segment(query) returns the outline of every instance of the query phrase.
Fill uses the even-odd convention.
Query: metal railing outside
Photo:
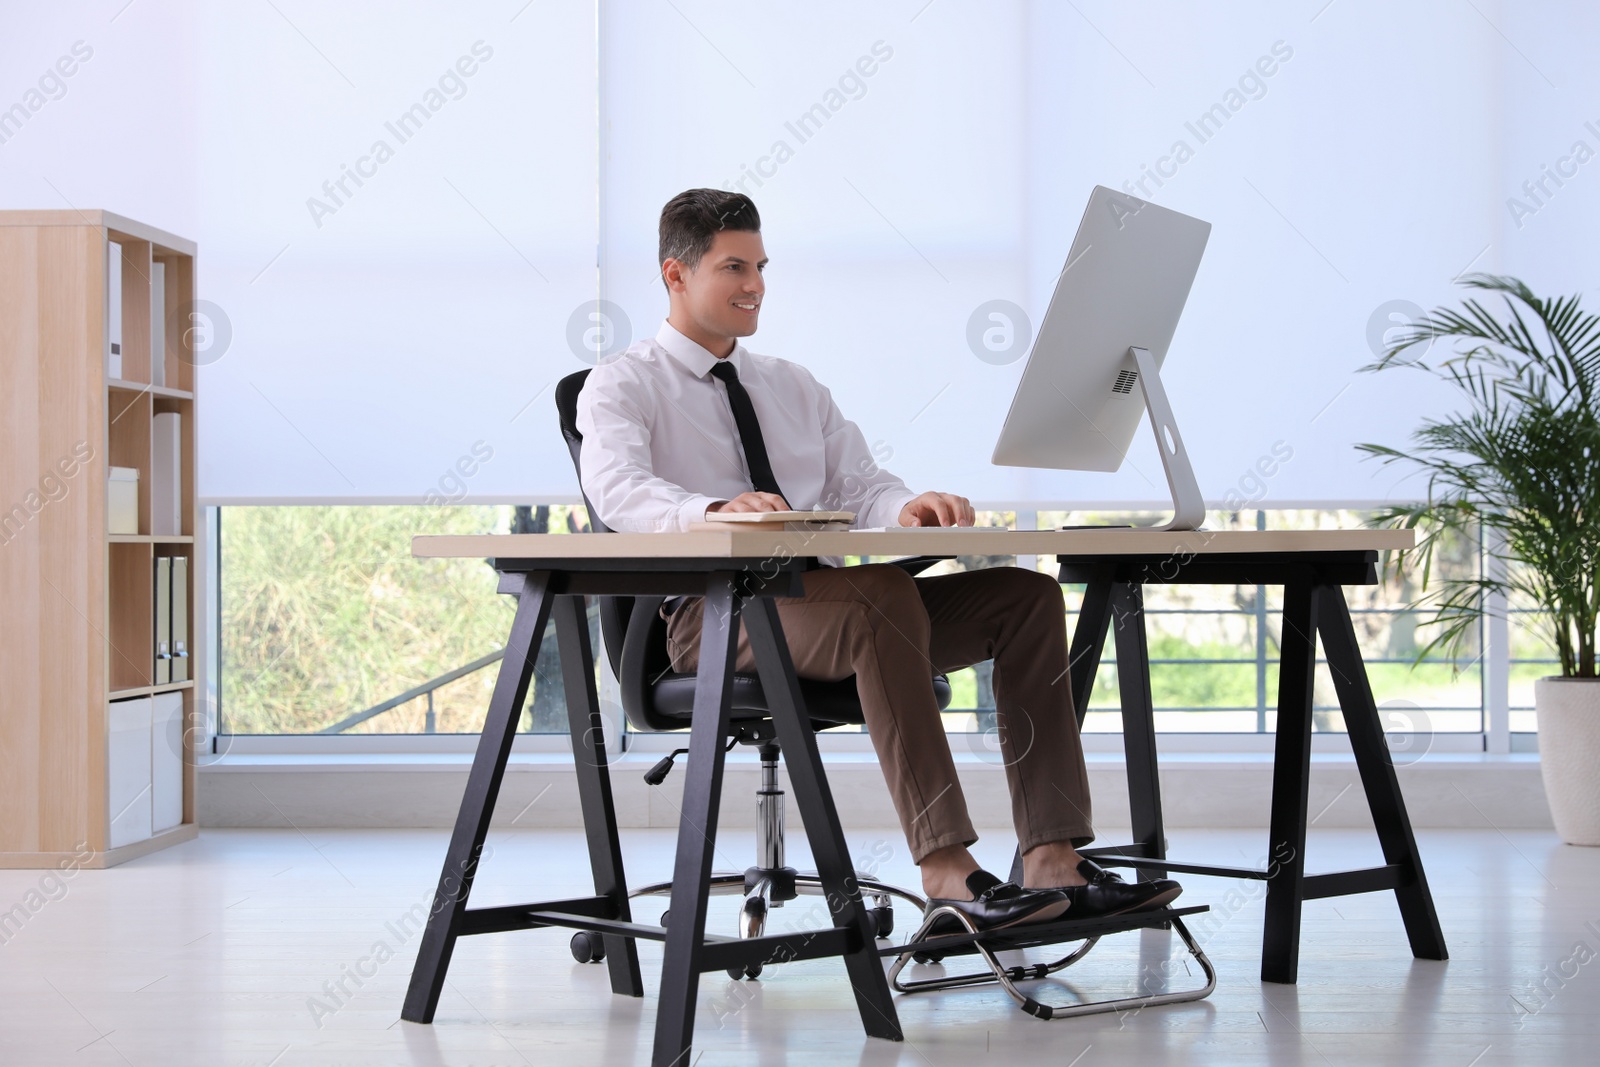
[[[436,717],[434,703],[434,692],[443,686],[500,661],[505,653],[502,648],[422,683],[404,692],[345,718],[334,724],[319,731],[320,734],[340,734],[361,723],[422,697],[427,699],[424,733],[436,733]]]

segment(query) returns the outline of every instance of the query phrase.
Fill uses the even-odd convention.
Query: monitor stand
[[[1206,514],[1205,504],[1160,378],[1156,360],[1148,350],[1140,347],[1131,347],[1129,351],[1136,364],[1139,381],[1167,478],[1174,505],[1174,514],[1169,522],[1156,528],[1166,530],[1187,531],[1200,529]]]

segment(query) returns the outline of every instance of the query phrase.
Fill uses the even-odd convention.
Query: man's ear
[[[661,269],[662,276],[669,290],[674,293],[683,293],[687,288],[686,277],[690,270],[687,266],[673,257],[669,257],[663,261]]]

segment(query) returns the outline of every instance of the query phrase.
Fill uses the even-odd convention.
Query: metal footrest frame
[[[1044,1020],[1139,1009],[1203,999],[1216,988],[1215,969],[1182,921],[1182,916],[1210,910],[1201,906],[1179,910],[1164,909],[1101,920],[1069,920],[986,934],[980,933],[967,916],[951,907],[934,908],[905,945],[879,954],[897,956],[887,975],[893,989],[900,993],[924,992],[997,983],[1026,1013]],[[1083,959],[1104,935],[1169,925],[1177,931],[1186,948],[1204,972],[1205,984],[1196,989],[1059,1005],[1042,1004],[1020,989],[1016,983],[1043,979]],[[901,981],[900,974],[916,957],[976,954],[989,969],[929,979]],[[997,959],[995,952],[1082,940],[1077,949],[1050,963],[1008,967]],[[953,917],[967,930],[966,934],[928,937],[928,929],[945,914]]]

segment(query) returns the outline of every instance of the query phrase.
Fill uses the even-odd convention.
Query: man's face
[[[668,286],[699,330],[710,337],[729,338],[750,336],[756,332],[765,287],[761,272],[767,260],[760,233],[756,231],[723,231],[716,235],[709,250],[693,270],[672,259],[667,260],[665,274]]]

